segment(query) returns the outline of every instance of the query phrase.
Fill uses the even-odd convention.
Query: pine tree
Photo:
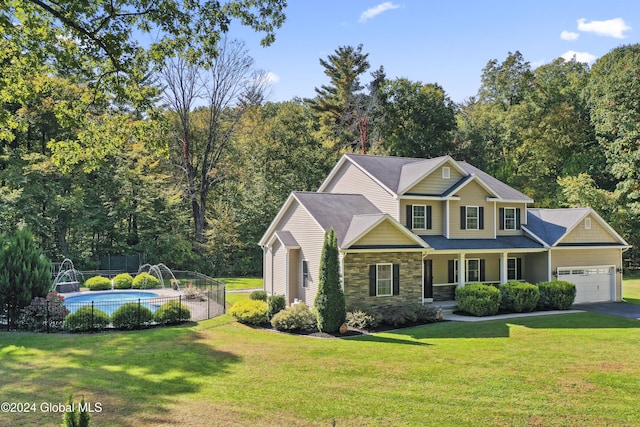
[[[340,327],[344,322],[346,317],[346,309],[344,293],[341,287],[339,266],[337,238],[332,227],[325,235],[320,264],[318,292],[315,299],[314,304],[317,314],[318,329],[323,332],[332,333],[338,331]]]
[[[5,306],[7,310],[9,325],[15,322],[21,309],[29,304],[34,297],[45,297],[52,283],[49,261],[43,257],[41,252],[36,246],[31,233],[25,230],[19,230],[8,236],[4,246],[0,252],[0,307]]]

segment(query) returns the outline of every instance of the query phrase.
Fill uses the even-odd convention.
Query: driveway
[[[603,302],[601,303],[581,304],[572,306],[572,309],[582,310],[592,312],[640,320],[640,306],[623,302]]]

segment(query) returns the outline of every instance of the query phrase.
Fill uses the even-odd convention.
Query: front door
[[[423,267],[424,275],[424,281],[423,285],[424,293],[423,297],[431,299],[433,298],[433,282],[432,259],[425,259]]]

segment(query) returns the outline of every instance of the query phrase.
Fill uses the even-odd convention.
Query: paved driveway
[[[575,309],[599,313],[640,320],[640,306],[623,302],[603,302],[599,303],[583,304],[575,305],[571,308]]]

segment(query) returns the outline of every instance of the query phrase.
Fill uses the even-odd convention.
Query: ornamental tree
[[[346,306],[344,294],[341,287],[339,266],[337,238],[332,227],[325,235],[320,264],[319,280],[318,291],[314,303],[317,314],[317,319],[318,329],[323,332],[333,333],[339,330],[340,326],[344,323],[346,316]]]

